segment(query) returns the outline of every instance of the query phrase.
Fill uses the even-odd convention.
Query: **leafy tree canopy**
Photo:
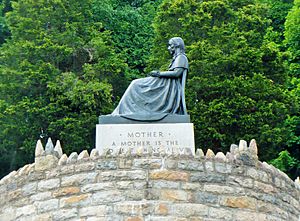
[[[151,42],[154,36],[154,32],[152,26],[153,19],[156,13],[156,9],[162,0],[155,1],[151,0],[130,1],[116,0],[94,0],[93,5],[94,20],[102,23],[105,30],[109,30],[116,48],[116,52],[121,54],[128,65],[127,76],[129,80],[143,76],[145,67],[150,54]],[[125,88],[123,88],[123,92]]]
[[[290,52],[290,58],[289,62],[290,74],[295,77],[300,78],[300,2],[299,0],[295,0],[294,2],[294,6],[292,8],[289,12],[286,19],[285,26],[285,44],[286,42],[288,49],[289,54]]]
[[[58,0],[19,0],[12,2],[13,10],[6,13],[7,24],[11,32],[11,38],[2,46],[0,54],[0,108],[1,112],[0,119],[0,150],[4,165],[1,172],[16,168],[23,164],[32,160],[35,141],[39,138],[51,137],[65,142],[64,148],[67,153],[73,151],[92,148],[94,144],[94,126],[100,113],[110,113],[112,106],[111,98],[119,83],[114,83],[115,89],[109,82],[114,82],[124,74],[126,66],[122,58],[115,53],[108,33],[102,31],[102,23],[92,21],[92,1]],[[8,159],[15,159],[9,163]]]
[[[160,7],[154,24],[156,32],[154,54],[150,63],[152,67],[157,68],[161,67],[167,55],[165,48],[168,39],[176,34],[184,39],[187,46],[187,55],[190,61],[190,69],[187,93],[188,108],[196,128],[196,142],[198,147],[227,150],[230,144],[242,139],[249,140],[254,137],[260,145],[260,151],[261,159],[273,159],[277,150],[283,147],[291,135],[293,129],[284,127],[284,123],[290,113],[298,110],[293,96],[289,94],[285,87],[287,77],[284,67],[281,54],[277,44],[271,42],[265,38],[270,22],[266,17],[266,6],[251,0],[238,1],[234,0],[225,1],[221,0],[208,1],[188,0],[177,0],[173,1],[165,0]]]

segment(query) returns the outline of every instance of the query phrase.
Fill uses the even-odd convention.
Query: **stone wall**
[[[300,216],[300,189],[299,178],[294,182],[285,174],[272,166],[258,161],[256,144],[253,139],[248,147],[245,141],[241,141],[239,146],[233,144],[226,156],[222,153],[215,154],[210,150],[204,155],[201,149],[194,155],[188,151],[182,150],[178,152],[148,149],[127,150],[116,152],[106,151],[101,157],[95,149],[89,154],[85,150],[81,154],[73,153],[68,157],[62,153],[59,141],[54,148],[50,139],[45,149],[39,140],[37,144],[35,162],[9,174],[0,181],[1,198],[0,203],[0,221],[44,221],[49,220],[106,221],[174,221],[251,220],[251,221],[280,220],[298,221]]]

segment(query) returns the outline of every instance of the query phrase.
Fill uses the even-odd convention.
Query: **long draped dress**
[[[174,57],[169,67],[169,71],[173,71],[177,68],[182,68],[181,75],[178,77],[174,76],[164,77],[149,77],[133,80],[125,92],[116,108],[111,115],[116,116],[116,115],[130,119],[142,121],[153,121],[162,119],[169,114],[183,114],[182,99],[182,74],[188,70],[188,61],[186,55],[181,53]]]

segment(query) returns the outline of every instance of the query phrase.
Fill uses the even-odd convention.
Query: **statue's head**
[[[174,37],[170,39],[169,42],[169,46],[170,44],[174,45],[174,47],[179,49],[181,53],[184,53],[185,52],[185,48],[183,39],[179,37]]]

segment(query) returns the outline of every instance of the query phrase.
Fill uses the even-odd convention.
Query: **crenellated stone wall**
[[[95,149],[89,154],[86,150],[79,154],[73,153],[68,157],[62,151],[59,140],[54,148],[50,139],[44,149],[40,141],[37,142],[35,162],[9,174],[0,181],[0,221],[46,221],[50,220],[103,221],[202,221],[225,220],[256,221],[275,221],[279,220],[300,221],[300,183],[298,179],[294,182],[285,174],[272,166],[258,161],[256,141],[252,140],[248,148],[246,141],[240,141],[239,146],[233,144],[226,156],[222,153],[215,154],[209,149],[205,155],[202,150],[197,150],[196,155],[187,150],[182,150],[178,152],[164,150],[144,149],[130,149],[114,152],[107,150],[101,157]]]

